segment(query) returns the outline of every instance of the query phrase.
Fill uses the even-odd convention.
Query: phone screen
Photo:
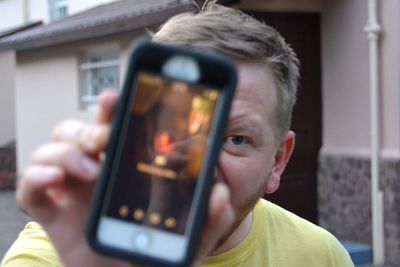
[[[136,79],[136,89],[123,123],[121,138],[118,142],[116,156],[111,173],[111,184],[112,188],[106,199],[105,212],[107,216],[115,219],[159,229],[177,234],[184,234],[195,190],[197,179],[201,170],[203,160],[207,146],[210,128],[219,94],[218,90],[206,86],[190,84],[178,81],[171,80],[159,75],[146,72],[138,72]]]

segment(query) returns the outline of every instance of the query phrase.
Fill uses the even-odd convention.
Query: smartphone
[[[196,51],[186,48],[159,44],[148,41],[141,41],[133,50],[130,56],[128,69],[113,123],[111,136],[95,194],[87,229],[88,243],[98,252],[136,262],[159,266],[187,266],[193,258],[206,216],[210,191],[213,183],[213,174],[223,140],[225,128],[237,80],[237,75],[233,61],[223,55]]]

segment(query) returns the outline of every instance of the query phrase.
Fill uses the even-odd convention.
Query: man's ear
[[[271,193],[275,192],[278,188],[280,184],[280,179],[283,172],[292,154],[294,148],[295,142],[295,135],[293,131],[289,131],[286,136],[281,143],[275,155],[275,161],[271,171],[271,176],[270,174],[269,180],[266,186],[265,193]]]

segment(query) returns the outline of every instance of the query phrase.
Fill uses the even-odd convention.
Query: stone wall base
[[[372,228],[371,197],[370,162],[369,158],[335,155],[320,155],[319,161],[318,180],[318,202],[319,224],[331,232],[339,238],[368,244],[372,244]],[[400,159],[382,159],[380,166],[380,185],[384,195],[384,220],[385,242],[385,259],[387,264],[393,264],[393,266],[400,266],[400,172]]]
[[[15,150],[16,152],[15,142],[12,142],[4,146],[0,147],[0,190],[13,189],[15,189],[16,177],[16,155]]]

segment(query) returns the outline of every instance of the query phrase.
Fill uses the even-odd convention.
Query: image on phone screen
[[[105,203],[105,216],[115,219],[181,235],[185,233],[188,218],[193,199],[197,178],[200,172],[208,141],[208,137],[219,93],[217,89],[167,79],[161,75],[144,72],[138,72],[135,85],[136,89],[123,123],[121,137],[117,147],[117,151],[111,173],[111,189]]]

